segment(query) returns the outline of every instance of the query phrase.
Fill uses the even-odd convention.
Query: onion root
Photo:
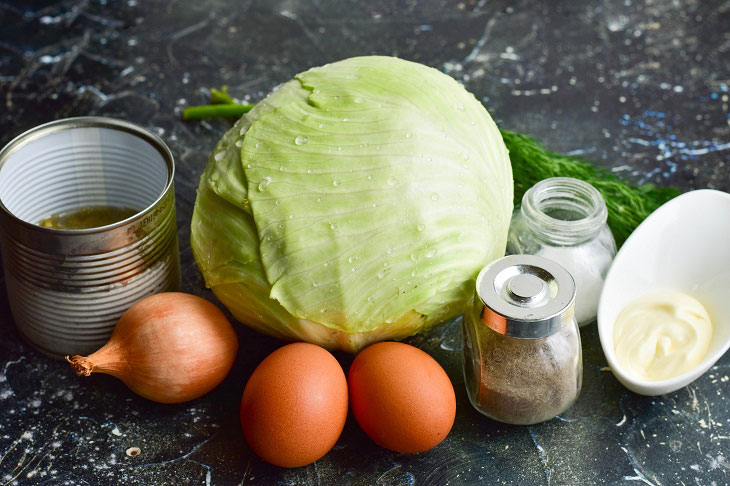
[[[73,371],[79,376],[90,376],[93,371],[94,365],[87,357],[82,356],[78,355],[75,355],[71,358],[68,356],[65,357],[66,361],[71,364]]]

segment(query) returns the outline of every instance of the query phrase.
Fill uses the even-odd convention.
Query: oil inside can
[[[52,215],[44,219],[38,223],[41,227],[56,229],[75,230],[95,228],[110,225],[124,220],[133,216],[139,212],[139,210],[127,207],[100,205],[98,206],[89,206]]]

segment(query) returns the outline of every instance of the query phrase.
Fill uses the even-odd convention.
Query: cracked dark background
[[[177,159],[176,194],[185,291],[209,297],[190,254],[188,234],[195,189],[209,152],[228,126],[224,121],[185,123],[179,119],[183,106],[205,103],[209,88],[226,84],[236,98],[256,102],[275,86],[307,68],[354,55],[388,54],[422,62],[453,75],[482,101],[501,127],[533,134],[553,150],[583,156],[633,182],[730,191],[730,1],[694,0],[496,1],[207,0],[70,0],[61,2],[0,0],[0,144],[40,123],[71,116],[104,115],[128,120],[154,131],[168,143]],[[730,401],[726,400],[730,370],[728,355],[691,386],[654,399],[627,392],[607,370],[595,325],[582,329],[585,373],[584,389],[576,405],[559,418],[531,427],[506,426],[483,418],[468,404],[460,371],[459,323],[449,323],[408,341],[430,352],[447,370],[457,391],[457,418],[451,435],[436,449],[417,455],[397,455],[372,444],[350,417],[342,436],[330,454],[310,466],[289,471],[270,466],[253,455],[243,440],[238,423],[238,404],[247,377],[263,358],[282,343],[238,326],[242,351],[231,374],[215,392],[185,405],[163,406],[138,398],[112,377],[96,376],[82,381],[64,364],[46,358],[20,340],[12,324],[3,282],[0,286],[0,485],[25,484],[383,484],[728,484],[730,473]],[[131,458],[124,451],[138,446],[142,453]],[[352,358],[337,355],[346,368]]]

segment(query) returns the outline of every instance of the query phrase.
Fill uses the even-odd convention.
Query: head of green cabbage
[[[218,143],[201,178],[192,220],[191,243],[195,259],[209,287],[235,318],[261,332],[286,339],[301,340],[354,353],[371,342],[408,337],[458,314],[471,296],[474,280],[481,267],[504,254],[513,198],[512,173],[507,149],[493,120],[481,104],[450,76],[420,64],[390,57],[373,56],[351,58],[303,72],[274,91],[234,125]]]

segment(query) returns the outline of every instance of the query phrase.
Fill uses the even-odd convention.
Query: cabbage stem
[[[252,109],[254,105],[252,104],[243,105],[239,104],[227,103],[225,104],[221,104],[197,106],[188,107],[183,111],[182,118],[184,120],[198,120],[207,118],[226,117],[233,117],[238,118]]]

